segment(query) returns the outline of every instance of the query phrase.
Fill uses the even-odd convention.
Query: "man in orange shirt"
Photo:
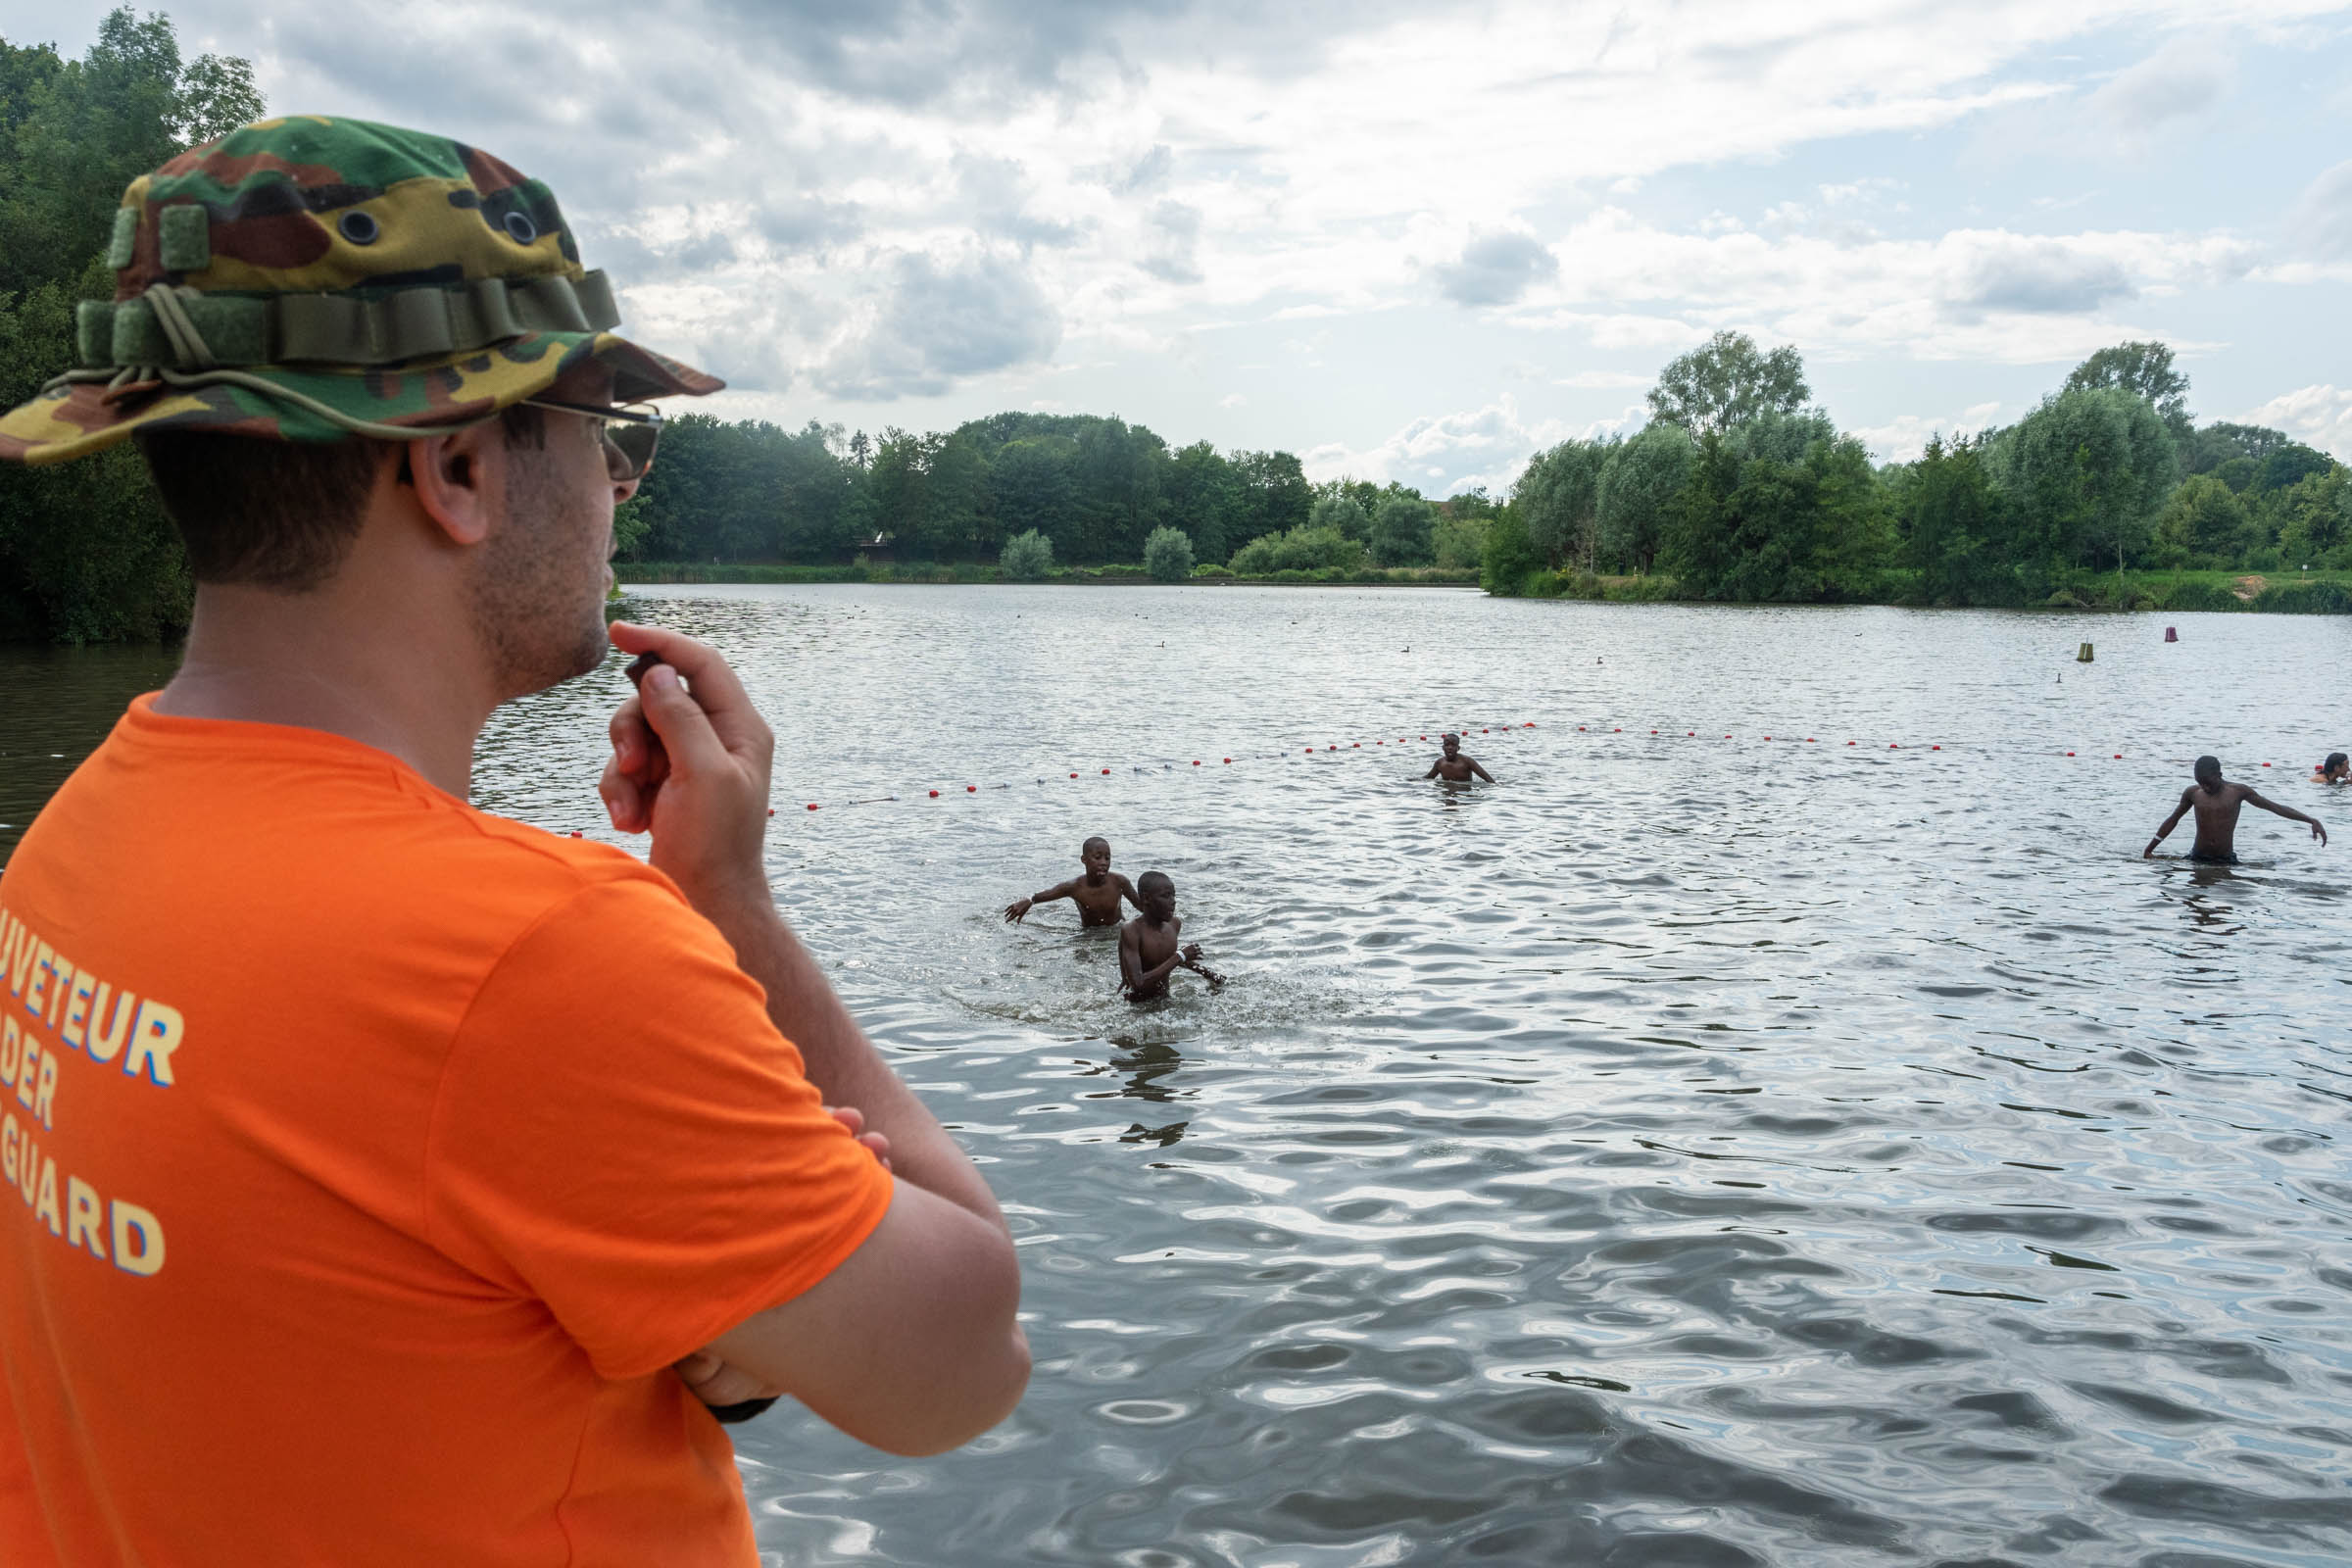
[[[658,422],[628,402],[720,384],[615,337],[611,290],[585,270],[549,191],[475,148],[364,122],[289,118],[243,128],[132,183],[114,228],[115,302],[81,308],[79,365],[0,421],[0,458],[60,462],[135,434],[186,543],[199,593],[182,667],[163,691],[140,698],[33,824],[0,881],[0,1554],[9,1567],[255,1564],[756,1564],[753,1528],[715,1406],[789,1395],[849,1435],[903,1454],[953,1447],[1005,1416],[1027,1381],[1014,1250],[976,1169],[867,1042],[777,913],[761,860],[772,738],[722,658],[687,636],[617,623],[611,642],[661,661],[615,716],[601,790],[616,828],[651,834],[650,862],[477,812],[466,803],[474,739],[495,707],[599,664],[612,511],[645,471]]]

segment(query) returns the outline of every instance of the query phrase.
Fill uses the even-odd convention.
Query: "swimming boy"
[[[1162,872],[1151,871],[1139,880],[1141,915],[1123,926],[1120,933],[1120,964],[1123,989],[1131,1002],[1144,1002],[1165,996],[1171,971],[1183,966],[1202,975],[1213,988],[1223,985],[1222,977],[1200,964],[1201,950],[1200,943],[1179,944],[1182,922],[1175,912],[1176,899],[1172,880]]]
[[[1006,922],[1019,922],[1034,906],[1066,898],[1076,904],[1083,927],[1114,926],[1120,920],[1122,899],[1140,909],[1144,906],[1133,885],[1122,875],[1110,871],[1110,845],[1098,835],[1083,841],[1081,858],[1086,873],[1010,905],[1003,911]]]
[[[2328,754],[2313,776],[2313,781],[2333,786],[2340,786],[2352,781],[2352,761],[2342,750]]]
[[[1441,778],[1448,782],[1468,783],[1473,775],[1490,783],[1495,782],[1491,775],[1473,760],[1460,752],[1460,740],[1458,734],[1446,733],[1442,736],[1443,755],[1431,767],[1423,778]]]
[[[2310,825],[2313,836],[2325,846],[2328,836],[2323,825],[2303,812],[2269,801],[2249,785],[2225,782],[2219,760],[2210,755],[2197,758],[2192,770],[2197,782],[2184,791],[2178,805],[2142,853],[2147,858],[2185,814],[2193,810],[2196,816],[2195,840],[2186,858],[2192,861],[2234,864],[2233,836],[2241,806],[2249,803],[2276,814]]]

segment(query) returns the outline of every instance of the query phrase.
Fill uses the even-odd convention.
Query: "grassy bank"
[[[926,564],[821,565],[775,563],[615,563],[612,569],[620,580],[634,584],[742,584],[857,582],[886,584],[995,584],[1008,581],[993,564]],[[1237,585],[1476,585],[1479,573],[1473,569],[1429,567],[1290,570],[1255,576],[1239,575],[1220,565],[1196,566],[1190,580],[1197,584]],[[1154,581],[1142,565],[1054,567],[1044,580],[1047,584],[1152,585]]]
[[[2352,614],[2352,571],[2246,573],[2218,570],[2173,570],[2072,575],[2045,598],[2034,602],[1958,608],[2034,608],[2127,611]],[[1606,576],[1572,570],[1530,572],[1516,596],[1617,602],[1685,602],[1678,583],[1669,576]],[[1854,602],[1924,608],[1931,603],[1918,593],[1908,573],[1887,572],[1883,594]]]

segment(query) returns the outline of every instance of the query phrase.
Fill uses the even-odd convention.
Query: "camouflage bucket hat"
[[[118,277],[114,301],[79,305],[75,365],[0,420],[0,457],[43,465],[96,452],[140,429],[195,429],[318,443],[349,437],[414,438],[476,422],[544,390],[567,369],[593,359],[612,368],[617,402],[720,390],[722,381],[616,337],[617,310],[604,272],[585,270],[551,191],[493,157],[447,138],[356,120],[293,117],[261,121],[188,152],[130,184],[115,217],[108,259]]]

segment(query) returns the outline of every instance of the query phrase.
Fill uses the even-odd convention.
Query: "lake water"
[[[2352,1557],[2352,796],[2304,781],[2322,752],[2352,745],[2352,620],[1603,606],[1497,601],[1447,591],[825,587],[649,589],[628,611],[710,637],[735,658],[780,735],[770,864],[780,901],[876,1038],[983,1162],[1021,1241],[1036,1376],[1021,1411],[965,1452],[925,1462],[877,1456],[786,1407],[736,1433],[761,1537],[776,1563],[1272,1565],[1432,1563],[2324,1565]],[[1116,1000],[1115,943],[1053,905],[1008,928],[996,910],[1069,874],[1095,832],[1129,875],[1163,868],[1228,989],[1139,1010]],[[154,655],[0,652],[0,819],[17,825],[159,662]],[[476,796],[489,808],[594,836],[602,715],[624,686],[613,666],[501,714],[482,746]],[[2323,850],[2299,826],[2248,810],[2236,869],[2138,858],[2201,751],[2345,835]],[[1416,780],[1453,724],[1501,783],[1466,792]]]

